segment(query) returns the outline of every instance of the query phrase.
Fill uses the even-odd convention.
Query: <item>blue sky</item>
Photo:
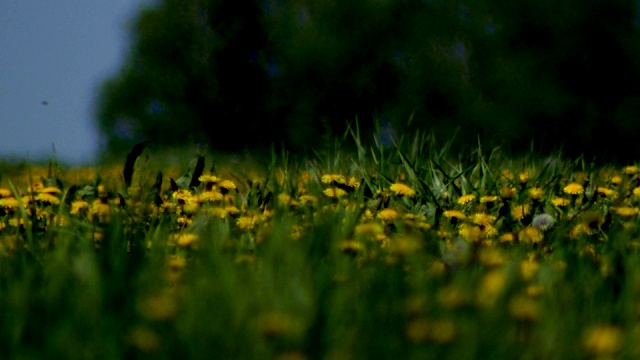
[[[129,25],[142,5],[154,3],[150,0],[0,0],[0,161],[20,159],[38,160],[52,158],[54,145],[57,159],[69,164],[92,164],[98,160],[99,144],[93,109],[100,81],[116,73],[124,60],[129,46]]]

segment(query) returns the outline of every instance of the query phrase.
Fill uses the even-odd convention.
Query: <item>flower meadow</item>
[[[414,359],[519,358],[545,359],[638,358],[640,352],[640,238],[638,216],[640,205],[640,166],[596,166],[583,158],[509,158],[499,149],[476,148],[464,154],[449,155],[450,143],[438,144],[433,137],[420,133],[389,146],[363,146],[357,130],[350,131],[355,144],[353,151],[343,150],[344,139],[314,157],[298,159],[285,152],[272,151],[269,160],[251,163],[222,160],[217,155],[200,153],[173,162],[138,144],[121,163],[85,168],[66,168],[52,161],[47,165],[1,166],[0,173],[0,353],[2,359],[78,358],[105,359],[141,358],[354,359]]]

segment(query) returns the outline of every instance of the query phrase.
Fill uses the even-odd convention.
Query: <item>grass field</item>
[[[640,201],[640,167],[633,164],[623,167],[595,167],[584,159],[538,158],[532,156],[513,160],[499,150],[479,147],[465,154],[449,154],[448,143],[438,144],[432,137],[419,133],[392,146],[363,146],[356,128],[345,139],[354,143],[356,151],[346,153],[338,141],[328,150],[307,159],[293,159],[284,151],[273,151],[267,161],[245,162],[243,158],[221,157],[206,153],[172,158],[137,147],[119,163],[90,168],[67,168],[52,162],[47,165],[2,165],[0,172],[0,359],[122,359],[126,358],[315,359],[541,359],[638,358],[640,354],[640,242],[638,220]]]

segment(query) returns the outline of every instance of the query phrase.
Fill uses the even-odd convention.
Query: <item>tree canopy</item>
[[[640,126],[640,44],[638,3],[630,0],[563,1],[529,0],[514,2],[496,0],[422,1],[417,0],[291,1],[165,0],[141,12],[131,30],[135,40],[127,61],[120,73],[103,84],[97,109],[99,125],[111,150],[144,139],[166,144],[180,144],[186,140],[208,142],[216,149],[230,150],[281,141],[296,150],[320,144],[323,135],[343,133],[347,123],[358,119],[360,127],[372,134],[375,119],[392,125],[396,132],[426,129],[446,138],[459,128],[458,141],[475,143],[476,136],[518,151],[528,149],[532,140],[540,150],[549,151],[562,147],[567,152],[630,158],[640,155],[634,141]]]

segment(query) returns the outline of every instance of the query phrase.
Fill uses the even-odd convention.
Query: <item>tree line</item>
[[[368,139],[375,135],[375,124],[383,124],[396,134],[409,134],[418,129],[432,132],[444,140],[456,133],[456,143],[475,145],[479,136],[485,142],[507,147],[515,152],[528,151],[532,142],[537,150],[610,157],[627,160],[640,155],[635,139],[640,129],[640,25],[637,1],[625,0],[564,1],[538,0],[509,1],[369,0],[338,1],[284,0],[163,0],[141,11],[131,28],[133,44],[121,72],[103,83],[96,109],[98,125],[112,151],[145,139],[169,145],[190,141],[210,143],[214,149],[233,150],[279,142],[296,151],[321,145],[326,138],[344,133],[347,124],[357,122]]]

